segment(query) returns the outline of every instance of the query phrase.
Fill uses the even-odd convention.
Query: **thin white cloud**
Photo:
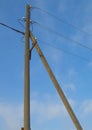
[[[91,114],[92,116],[92,98],[91,100],[87,100],[83,102],[82,106],[83,110],[83,114],[86,115],[86,116]]]
[[[47,102],[49,101],[45,102],[47,101],[43,102],[36,100],[34,100],[31,102],[33,107],[32,108],[32,113],[35,114],[33,113],[37,114],[40,119],[37,119],[41,121],[48,120],[52,120],[60,117],[61,116],[65,116],[66,114],[66,112],[64,106],[62,104],[58,103],[51,101],[53,102]]]
[[[76,73],[75,69],[71,68],[72,69],[68,69],[67,72],[63,77],[62,82],[61,80],[62,87],[63,87],[65,91],[70,91],[74,92],[76,89],[76,84],[73,82],[77,76],[77,71]]]
[[[72,68],[73,69],[69,69],[68,73],[68,77],[72,78],[76,76],[76,71]]]
[[[88,67],[92,68],[92,61],[88,63]]]
[[[4,120],[4,123],[6,127],[7,125],[7,130],[12,130],[21,129],[22,125],[23,125],[21,121],[23,117],[23,116],[22,112],[23,114],[22,109],[23,108],[20,104],[19,106],[11,104],[5,103],[0,103],[0,118]]]
[[[73,83],[66,83],[68,84],[64,84],[64,88],[67,90],[71,89],[69,90],[73,91],[77,88],[76,87]]]
[[[62,102],[58,100],[56,96],[52,96],[48,94],[44,95],[42,100],[38,98],[39,95],[37,94],[33,96],[31,100],[31,116],[34,117],[36,125],[37,124],[38,124],[42,125],[47,123],[51,121],[57,121],[62,120],[65,125],[67,123],[67,127],[69,125],[68,123],[71,122],[72,122]],[[14,104],[0,103],[0,119],[3,119],[5,126],[6,124],[7,130],[13,130],[11,129],[16,130],[20,130],[21,127],[23,127],[23,104],[17,105]],[[81,108],[81,111],[79,107],[79,113],[80,111],[81,115],[84,115],[85,113],[85,117],[86,117],[91,114],[92,116],[92,100],[87,100],[85,101],[80,105],[82,109]],[[69,98],[69,103],[70,103],[73,109],[77,108],[76,107],[76,104],[74,100],[70,99]],[[70,123],[71,124],[71,128],[72,130],[72,125],[74,124]],[[69,120],[66,120],[67,119]]]
[[[62,119],[62,120],[67,118],[68,114],[62,102],[60,101],[59,103],[58,99],[55,99],[58,97],[53,96],[46,94],[48,95],[45,95],[43,100],[39,100],[37,93],[36,96],[34,96],[31,100],[31,116],[34,117],[35,117],[35,121],[39,123],[44,124],[46,122]],[[17,130],[21,129],[22,126],[23,128],[23,104],[21,104],[17,105],[13,103],[14,104],[10,103],[11,104],[7,103],[0,103],[0,119],[4,121],[5,127],[6,125],[7,130],[13,130],[11,129],[16,130],[17,128]],[[72,106],[74,106],[74,102],[73,100],[69,100],[70,104],[72,104]]]
[[[64,108],[64,104],[60,101],[58,103],[58,100],[55,100],[55,95],[54,98],[51,99],[52,98],[49,98],[50,100],[49,101],[47,97],[47,100],[45,96],[45,102],[44,100],[42,101],[41,101],[36,98],[37,99],[34,98],[31,102],[31,107],[32,105],[31,111],[33,115],[36,115],[36,119],[42,123],[42,122],[51,120],[58,119],[62,118],[62,119],[66,118],[68,114],[65,107]],[[70,103],[73,108],[75,105],[74,101],[71,99],[70,98],[69,103]],[[50,95],[48,96],[50,97]]]
[[[39,125],[37,126],[42,126],[44,125],[45,127],[45,124],[48,124],[49,127],[48,126],[48,130],[49,130],[49,128],[52,123],[53,121],[53,125],[54,127],[54,123],[57,124],[56,122],[58,122],[59,125],[59,122],[61,126],[59,126],[59,130],[61,127],[61,129],[63,128],[68,129],[68,127],[72,129],[73,129],[74,126],[71,119],[70,118],[70,117],[65,108],[63,103],[61,101],[59,97],[59,101],[55,95],[53,96],[49,95],[49,96],[45,96],[44,94],[45,99],[43,100],[39,100],[39,98],[35,97],[37,98],[32,99],[31,104],[31,113],[32,111],[31,116],[34,117],[35,117],[35,124]],[[69,101],[69,102],[71,105],[73,109],[75,107],[75,103],[71,98]],[[47,97],[47,99],[45,98]],[[60,123],[61,122],[63,123]]]
[[[61,53],[56,50],[52,48],[50,52],[52,54],[50,55],[54,64],[59,65],[62,63],[62,57]]]

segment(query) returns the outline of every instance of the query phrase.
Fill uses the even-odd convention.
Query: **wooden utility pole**
[[[29,54],[30,56],[29,51],[29,46],[30,48],[29,43],[29,39],[30,25],[30,6],[28,5],[26,5],[26,19],[25,17],[26,21],[25,19],[26,24],[25,37],[25,55],[24,59],[25,57],[24,72],[24,130],[30,130],[30,63]]]
[[[63,92],[63,91],[60,86],[53,73],[52,70],[51,70],[49,65],[42,52],[35,38],[32,33],[31,31],[30,33],[30,7],[28,4],[26,7],[26,25],[25,40],[25,61],[24,76],[24,130],[30,130],[30,73],[29,75],[30,71],[29,67],[30,63],[29,65],[30,59],[30,54],[31,50],[35,47],[38,53],[38,54],[40,57],[49,75],[57,91],[65,106],[74,124],[77,129],[78,130],[82,130],[82,128],[79,122],[72,109],[66,97]],[[33,46],[30,50],[29,46],[29,35],[31,39],[32,40]]]
[[[65,106],[74,124],[77,129],[78,130],[83,130],[79,122],[70,105],[60,86],[53,73],[51,69],[50,68],[50,67],[41,50],[37,42],[37,41],[30,30],[30,7],[28,4],[26,7],[26,21],[25,19],[26,25],[26,29],[25,33],[15,29],[2,23],[0,24],[15,31],[22,34],[23,35],[25,35],[25,58],[24,73],[24,128],[21,128],[21,130],[30,130],[30,53],[34,47],[36,48],[37,52],[41,59],[41,60],[43,63],[53,83],[59,95],[63,102],[63,103]],[[31,49],[30,50],[29,41],[29,37],[31,38],[33,45]]]
[[[64,95],[63,91],[60,86],[53,73],[52,70],[51,70],[49,65],[42,52],[34,36],[33,35],[31,31],[30,33],[30,37],[33,43],[34,46],[35,44],[35,47],[39,56],[40,56],[41,60],[43,63],[52,81],[57,91],[65,106],[74,124],[77,129],[78,130],[82,130],[82,128],[79,122],[72,109],[65,95]]]

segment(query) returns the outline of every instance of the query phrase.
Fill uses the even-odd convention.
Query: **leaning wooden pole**
[[[66,97],[63,92],[63,91],[60,86],[53,73],[52,70],[51,70],[49,65],[42,52],[35,38],[32,33],[31,31],[30,33],[30,37],[33,43],[33,46],[34,44],[37,51],[39,56],[40,56],[41,60],[43,63],[52,81],[57,91],[65,106],[74,124],[77,129],[78,130],[82,130],[82,128],[79,122],[72,109]]]

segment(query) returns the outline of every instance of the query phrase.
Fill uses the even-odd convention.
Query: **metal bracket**
[[[32,51],[37,43],[37,40],[34,45],[33,43],[32,46],[29,50],[29,58],[31,61],[31,55]]]

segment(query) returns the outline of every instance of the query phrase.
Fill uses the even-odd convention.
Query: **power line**
[[[68,55],[74,56],[79,58],[87,62],[89,62],[89,59],[86,58],[76,54],[65,50],[52,45],[50,43],[46,42],[42,41],[44,40],[37,39],[40,41],[44,44],[58,50],[58,51],[62,51],[62,52],[67,54]]]
[[[79,42],[69,38],[65,37],[64,37],[60,34],[56,32],[49,28],[47,28],[47,27],[42,25],[37,22],[33,22],[39,24],[41,26],[46,28],[44,29],[46,29],[56,34],[57,36],[58,34],[61,38],[61,36],[66,39],[68,40],[72,40],[72,41],[81,46],[92,51],[92,48],[90,48],[84,45]],[[18,33],[20,33],[24,35],[25,35],[25,33],[18,30],[7,25],[3,23],[0,23],[0,25],[4,26]],[[64,49],[63,51],[65,51]],[[74,55],[76,55],[75,53]],[[82,57],[82,59],[83,59],[83,58]],[[84,59],[85,59],[85,58],[84,57]]]
[[[54,30],[48,27],[43,25],[38,22],[34,21],[34,23],[38,24],[39,26],[49,31],[50,32],[54,33],[54,34],[67,40],[71,41],[76,44],[91,51],[92,51],[92,48],[88,47],[89,46],[84,45],[80,42],[66,36],[58,32],[57,32]]]
[[[35,6],[34,6],[31,8],[39,10],[51,16],[56,19],[60,22],[61,22],[70,26],[81,32],[86,34],[92,37],[92,34],[89,33],[85,31],[74,25],[70,23],[69,23],[63,19],[61,18],[59,18],[55,15],[49,12],[48,11]]]
[[[3,23],[0,23],[0,25],[4,26],[18,33],[25,35],[25,33],[14,28]]]

